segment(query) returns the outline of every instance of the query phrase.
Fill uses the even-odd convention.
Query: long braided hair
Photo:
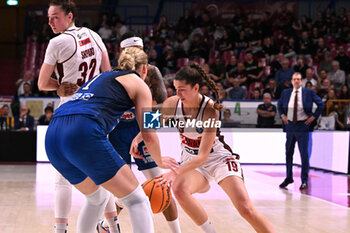
[[[202,86],[204,80],[208,84],[214,92],[215,94],[216,100],[214,104],[214,109],[219,110],[219,112],[222,108],[222,106],[219,100],[219,90],[214,81],[209,77],[207,75],[203,69],[196,63],[191,64],[182,68],[176,73],[175,80],[185,80],[188,85],[189,83],[192,87],[196,84],[199,84],[199,86]]]

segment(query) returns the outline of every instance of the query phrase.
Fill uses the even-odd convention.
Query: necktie
[[[298,91],[295,91],[294,107],[293,110],[293,120],[292,118],[293,123],[296,123],[297,121],[297,115],[298,99]]]

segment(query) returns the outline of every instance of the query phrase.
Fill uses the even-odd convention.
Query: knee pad
[[[88,195],[86,195],[87,201],[88,204],[91,205],[98,206],[107,204],[108,201],[111,194],[108,191],[101,187],[99,187],[96,191]]]
[[[63,188],[72,189],[72,184],[70,184],[68,180],[64,178],[61,174],[57,172],[56,175],[55,179],[55,183],[56,189],[59,188]]]

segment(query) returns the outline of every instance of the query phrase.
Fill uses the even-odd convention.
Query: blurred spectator
[[[215,75],[218,78],[213,80],[216,82],[219,82],[223,80],[225,77],[225,75],[226,71],[225,66],[220,57],[219,56],[215,58],[215,62],[210,65],[210,69],[211,73]]]
[[[283,90],[286,89],[291,88],[291,82],[287,80],[284,80],[282,84],[282,85],[277,86],[276,92],[275,94],[275,98],[278,99],[279,99]]]
[[[344,114],[339,108],[339,104],[335,102],[331,108],[330,107],[330,112],[329,116],[333,116],[335,120],[335,126],[336,130],[341,130],[345,129],[345,127],[343,123],[344,121]]]
[[[190,55],[190,59],[192,59],[198,57],[205,58],[207,61],[208,55],[208,48],[206,44],[204,42],[202,38],[201,34],[196,34],[193,36],[193,40],[190,47],[188,54]]]
[[[328,91],[330,88],[331,83],[330,82],[328,78],[326,78],[324,79],[318,83],[318,87],[317,90],[318,88],[317,95],[319,96],[323,99],[328,93]]]
[[[263,74],[263,71],[261,63],[253,59],[253,55],[251,51],[247,51],[246,54],[246,61],[244,64],[248,79],[248,86],[250,83],[262,81],[261,80],[261,78]]]
[[[314,51],[315,57],[314,55],[315,60],[317,63],[321,61],[324,57],[324,54],[329,51],[328,47],[326,47],[324,40],[321,36],[318,40],[318,42],[314,49]]]
[[[167,87],[166,91],[167,89],[167,97],[170,97],[175,95],[175,90],[171,87]]]
[[[209,78],[210,78],[214,81],[216,82],[216,80],[219,80],[219,77],[212,73],[210,69],[210,67],[207,63],[203,65],[203,69]]]
[[[248,29],[248,47],[250,51],[254,54],[255,54],[262,49],[261,45],[261,41],[260,37],[257,33],[255,29],[256,28],[250,27]]]
[[[313,70],[309,68],[309,69],[306,70],[306,75],[304,79],[302,79],[302,87],[306,87],[306,83],[309,82],[310,82],[312,86],[317,86],[317,82],[313,77]]]
[[[275,99],[275,94],[277,89],[276,85],[276,81],[275,80],[271,78],[272,79],[269,79],[267,84],[263,92],[264,93],[268,93],[270,94],[272,99]]]
[[[286,81],[291,82],[292,74],[293,76],[294,72],[293,70],[289,68],[289,61],[288,59],[284,59],[282,62],[282,68],[276,72],[275,81],[276,79],[276,85],[278,86],[282,85],[284,81]]]
[[[324,55],[324,60],[320,62],[319,70],[323,70],[322,69],[327,71],[327,73],[331,72],[332,70],[332,59],[331,54],[330,52],[326,52]]]
[[[297,63],[293,68],[293,69],[295,72],[299,72],[302,76],[302,78],[305,78],[306,76],[306,70],[309,68],[308,65],[306,65],[304,60],[301,56],[299,59],[298,57]]]
[[[240,54],[242,50],[245,50],[248,46],[248,42],[247,42],[248,40],[245,34],[244,30],[241,30],[239,34],[239,38],[238,39],[235,43],[235,46],[237,50],[237,53]]]
[[[271,77],[275,77],[276,72],[280,69],[282,68],[282,63],[285,58],[284,54],[282,53],[278,53],[276,58],[272,61],[270,65],[271,67]]]
[[[261,92],[259,88],[255,88],[252,95],[251,94],[251,99],[257,100],[261,100]]]
[[[190,47],[190,43],[188,39],[186,38],[184,33],[182,32],[180,32],[175,35],[176,37],[176,41],[175,39],[174,45],[175,57],[178,58],[183,57],[187,57],[188,52]]]
[[[345,52],[344,46],[342,45],[340,45],[338,49],[338,54],[335,58],[334,60],[337,60],[339,63],[340,69],[344,71],[346,74],[350,73],[350,57],[347,56]]]
[[[20,112],[19,116],[16,116],[15,119],[15,129],[22,131],[29,131],[33,130],[34,126],[34,118],[30,115],[29,114],[29,110],[27,106],[23,105],[20,108]]]
[[[328,78],[334,86],[336,92],[340,91],[342,87],[345,83],[345,73],[344,71],[339,69],[339,62],[337,61],[333,61],[332,64],[332,71],[328,74]]]
[[[300,48],[299,53],[305,55],[311,54],[312,52],[312,43],[309,38],[308,32],[307,31],[303,31],[301,37],[300,41],[299,42]]]
[[[175,57],[174,50],[172,49],[168,49],[167,53],[166,51],[166,57],[165,55],[163,63],[164,65],[163,70],[163,74],[167,74],[174,73],[177,71],[177,61]]]
[[[318,84],[320,84],[321,85],[324,79],[325,80],[327,77],[328,79],[328,74],[326,70],[322,69],[321,71],[320,69],[320,73],[318,77]]]
[[[169,35],[168,33],[170,29],[170,25],[168,23],[166,16],[162,15],[164,16],[161,16],[159,24],[156,27],[155,32],[158,37],[163,38],[164,38]]]
[[[245,69],[244,63],[242,62],[238,62],[237,67],[237,71],[232,74],[233,75],[228,77],[235,77],[239,78],[240,84],[240,86],[245,87],[243,88],[248,89],[248,75]]]
[[[263,42],[262,51],[263,56],[269,59],[271,56],[277,54],[278,52],[277,48],[275,47],[271,38],[272,37],[265,37]]]
[[[34,80],[34,76],[32,72],[32,71],[29,70],[25,72],[23,78],[22,78],[18,80],[17,80],[16,84],[18,88],[17,92],[17,96],[23,95],[24,93],[24,87],[23,87],[25,83],[27,83],[32,84]]]
[[[313,25],[313,26],[317,28],[320,33],[324,33],[326,29],[326,25],[324,19],[323,14],[320,10],[317,14],[317,19]]]
[[[115,35],[114,36],[119,42],[120,40],[122,35],[128,31],[128,29],[126,25],[124,25],[123,21],[120,20],[118,21],[114,24]]]
[[[299,48],[298,44],[295,40],[293,36],[290,36],[288,39],[287,45],[286,43],[283,47],[283,53],[286,54],[291,54],[289,55],[297,54],[299,52]]]
[[[228,92],[228,98],[231,99],[245,99],[247,94],[246,95],[246,90],[240,86],[240,79],[239,81],[238,77],[229,77],[229,82],[232,83],[233,86],[227,90]]]
[[[230,109],[224,109],[223,112],[223,116],[221,120],[222,124],[222,127],[235,127],[237,126],[237,122],[235,122],[235,121],[231,119],[231,113]]]
[[[329,100],[333,100],[337,99],[335,90],[331,88],[329,88],[327,93],[323,98],[322,100],[325,102],[328,102]],[[332,104],[334,103],[330,102],[330,106],[334,105]]]
[[[230,57],[230,61],[228,65],[227,63],[226,70],[226,78],[228,78],[228,77],[233,75],[237,70],[237,59],[235,55],[233,55]]]
[[[24,92],[22,95],[19,96],[23,97],[29,97],[33,96],[31,89],[31,84],[26,82],[26,83],[23,84],[23,88]]]
[[[6,104],[5,103],[2,107],[2,113],[0,117],[0,131],[5,131],[9,130],[14,129],[14,120],[13,116],[10,115],[9,106]]]
[[[342,88],[342,89],[338,97],[340,99],[350,99],[350,95],[349,88],[347,85],[344,85]]]
[[[271,103],[271,96],[269,93],[265,93],[263,96],[263,102],[265,103],[258,105],[258,106],[256,111],[258,115],[257,123],[257,127],[260,128],[273,128],[275,120],[274,120],[276,113],[276,106],[272,104]]]
[[[321,37],[319,33],[319,29],[317,27],[313,27],[312,31],[311,40],[314,46],[318,46],[317,45],[319,41],[320,36]]]
[[[184,16],[180,18],[177,24],[176,32],[177,31],[183,33],[189,33],[194,27],[195,22],[194,18],[191,14],[190,10],[186,8]]]
[[[232,46],[233,41],[230,37],[226,29],[224,29],[222,30],[223,36],[221,38],[216,41],[216,48],[220,53],[221,55],[226,51],[234,49],[233,48],[233,44]]]
[[[347,102],[343,109],[343,113],[344,119],[343,123],[346,130],[350,130],[350,104],[348,103]]]
[[[45,114],[41,116],[40,117],[38,121],[38,125],[49,125],[50,122],[53,115],[53,111],[54,111],[52,107],[48,106],[45,109]]]
[[[103,25],[99,28],[98,33],[101,37],[104,40],[108,40],[112,38],[112,31],[108,23],[103,23]]]
[[[205,85],[202,85],[199,92],[201,92],[199,93],[210,98],[214,98],[213,97],[208,85],[204,84]]]
[[[151,48],[150,50],[149,48],[148,57],[148,63],[159,68],[159,70],[162,70],[163,69],[163,65],[162,60],[158,57],[157,52],[155,49]]]

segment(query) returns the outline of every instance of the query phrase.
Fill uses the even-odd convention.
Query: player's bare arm
[[[167,94],[162,75],[158,68],[152,65],[148,65],[147,77],[145,80],[145,81],[149,87],[150,87],[153,98],[155,99],[158,104],[161,103],[162,103],[166,100],[167,96]]]
[[[44,63],[43,64],[40,70],[38,82],[38,86],[39,90],[44,91],[53,91],[57,90],[58,86],[59,86],[58,81],[52,78],[51,77],[52,72],[53,74],[54,68],[55,66]]]

